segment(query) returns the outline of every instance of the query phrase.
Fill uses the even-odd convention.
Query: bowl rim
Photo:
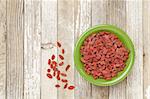
[[[75,66],[77,70],[82,77],[89,82],[94,85],[101,86],[111,86],[116,84],[124,80],[128,75],[130,73],[134,63],[135,55],[135,51],[133,43],[130,38],[127,34],[126,32],[125,32],[121,29],[114,25],[106,24],[102,24],[100,25],[96,25],[89,28],[81,34],[75,45],[74,50],[74,60]],[[92,34],[92,33],[89,32],[98,28],[105,29],[107,32],[107,28],[109,31],[109,29],[115,32],[117,31],[119,33],[123,33],[120,35],[125,36],[125,38],[129,41],[125,41],[129,43],[127,44],[130,44],[131,48],[131,52],[132,52],[130,57],[131,57],[130,61],[131,60],[128,65],[128,67],[124,73],[119,77],[115,79],[117,81],[110,81],[102,83],[98,83],[94,82],[91,80],[90,80],[86,77],[84,76],[89,74],[85,74],[84,72],[81,72],[81,69],[79,65],[78,67],[77,60],[78,60],[76,56],[77,54],[75,53],[79,53],[77,51],[78,44],[80,43],[84,36]]]

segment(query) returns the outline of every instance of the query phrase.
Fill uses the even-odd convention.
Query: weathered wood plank
[[[98,0],[92,0],[92,26],[102,24],[106,24],[106,10],[107,2],[106,1]]]
[[[91,11],[92,11],[91,4],[91,0],[75,0],[75,10],[76,8],[75,13],[75,42],[77,39],[82,33],[84,31],[88,28],[91,27],[91,17],[92,19],[91,14],[92,14]],[[85,99],[86,96],[86,99],[91,99],[92,97],[92,93],[91,88],[92,90],[91,84],[87,81],[84,80],[76,70],[75,73],[75,84],[77,88],[76,87],[75,94],[75,99]]]
[[[24,35],[23,26],[23,0],[7,0],[7,34],[7,99],[23,99],[23,66],[23,33]]]
[[[143,13],[143,33],[142,31],[143,35],[144,49],[143,58],[144,62],[143,60],[144,68],[144,73],[143,71],[144,76],[143,74],[144,80],[144,91],[143,89],[144,93],[145,99],[150,99],[150,66],[149,68],[150,64],[150,45],[149,47],[150,43],[149,41],[150,39],[150,33],[149,35],[150,31],[150,12],[149,14],[150,8],[150,1],[144,0],[143,3],[143,11],[142,9]]]
[[[0,0],[0,99],[6,99],[6,1]]]
[[[142,0],[137,0],[139,1],[127,1],[126,4],[127,14],[126,12],[127,23],[126,21],[127,25],[127,34],[128,32],[133,41],[135,49],[136,54],[135,55],[135,62],[132,69],[131,73],[127,78],[126,97],[127,96],[126,98],[129,99],[143,99],[143,39],[144,39],[146,38],[143,38],[142,24]],[[146,43],[148,43],[147,41]]]
[[[126,31],[126,2],[124,1],[116,0],[114,1],[110,0],[108,1],[107,2],[106,6],[107,10],[106,12],[107,16],[107,20],[106,18],[108,24],[116,25],[118,27],[125,31]],[[125,80],[116,85],[112,86],[109,87],[109,98],[112,99],[126,99],[126,78]]]
[[[74,85],[74,71],[73,56],[74,40],[74,0],[69,0],[71,1],[65,0],[58,0],[58,41],[62,42],[62,48],[64,48],[66,53],[64,55],[65,60],[64,61],[65,65],[70,64],[71,66],[71,67],[67,73],[67,78],[69,81],[69,85]],[[61,87],[58,91],[58,99],[62,99],[62,96],[65,99],[74,99],[74,90],[70,91],[71,90],[64,90],[62,85],[63,85],[65,84],[61,84],[62,88]],[[58,68],[62,71],[65,71],[65,67],[66,66]],[[58,49],[58,54],[62,53],[60,52],[62,51]],[[58,62],[60,62],[60,59],[58,59]],[[59,81],[58,83],[60,83]]]
[[[92,0],[92,26],[102,24],[106,24],[106,4],[108,4],[104,1],[100,0]],[[109,90],[108,87],[100,87],[92,85],[92,98],[95,99],[108,99],[109,98],[108,94]]]
[[[49,99],[49,98],[53,99],[57,99],[57,88],[55,88],[55,84],[57,84],[57,80],[55,78],[51,80],[47,78],[46,73],[48,67],[49,67],[47,63],[48,63],[48,60],[54,53],[57,57],[57,47],[55,47],[50,43],[56,43],[57,41],[57,0],[52,0],[54,1],[50,0],[51,1],[47,0],[43,0],[42,3],[42,64],[41,81],[41,99]],[[57,58],[56,59],[57,61]]]
[[[25,0],[24,3],[24,25],[25,23],[24,32],[25,30],[24,35],[24,99],[40,99],[40,80],[41,62],[41,2],[40,0],[34,1],[29,0]]]

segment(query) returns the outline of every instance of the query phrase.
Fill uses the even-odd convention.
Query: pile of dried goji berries
[[[65,72],[61,72],[58,67],[58,66],[61,67],[61,66],[65,68],[65,70],[67,73],[68,69],[69,71],[70,65],[68,65],[64,67],[64,58],[63,54],[64,56],[65,50],[62,48],[60,47],[62,47],[60,42],[57,42],[57,47],[61,50],[61,54],[58,55],[58,56],[61,61],[61,62],[58,63],[56,60],[56,56],[54,55],[51,56],[51,59],[48,59],[48,63],[49,67],[47,70],[47,76],[49,79],[56,78],[57,80],[63,82],[61,83],[65,83],[63,85],[57,84],[55,86],[56,88],[63,87],[64,89],[69,88],[67,89],[72,90],[76,87],[72,85],[69,85],[69,83],[67,79],[67,75]]]
[[[118,74],[118,72],[122,71],[125,67],[126,64],[125,64],[128,58],[129,53],[128,49],[126,49],[122,42],[119,40],[117,36],[112,33],[104,31],[96,33],[95,33],[86,38],[82,45],[80,49],[81,55],[82,55],[81,60],[84,64],[84,68],[86,72],[94,77],[94,79],[101,78],[108,80],[110,80]]]

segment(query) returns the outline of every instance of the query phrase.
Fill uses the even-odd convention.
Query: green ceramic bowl
[[[83,33],[78,40],[75,46],[74,53],[74,61],[76,66],[75,66],[78,71],[83,78],[93,84],[99,86],[110,86],[118,83],[126,78],[130,71],[134,62],[135,53],[134,51],[134,47],[132,42],[128,35],[122,30],[115,26],[111,25],[99,25],[95,26],[91,28],[90,28]],[[83,64],[80,60],[81,56],[80,52],[80,48],[82,45],[84,41],[87,37],[93,33],[97,32],[100,31],[108,31],[114,33],[122,42],[130,52],[129,55],[129,57],[126,63],[126,66],[123,71],[119,72],[118,75],[110,80],[100,79],[100,78],[95,80],[91,75],[89,75],[84,71]]]

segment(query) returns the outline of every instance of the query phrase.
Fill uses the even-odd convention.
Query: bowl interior
[[[127,75],[131,69],[134,62],[134,47],[132,42],[126,33],[120,29],[115,26],[111,25],[98,25],[100,26],[95,26],[85,31],[80,37],[77,42],[75,46],[74,53],[74,57],[75,65],[77,66],[75,66],[82,77],[91,83],[95,85],[102,86],[108,86],[113,85],[121,81],[126,78]],[[80,60],[81,56],[80,52],[80,48],[82,45],[85,39],[93,33],[99,32],[100,31],[108,31],[115,34],[122,42],[129,51],[130,51],[128,61],[127,59],[126,65],[123,71],[119,72],[117,76],[112,78],[112,80],[108,80],[100,79],[100,78],[95,80],[91,75],[89,75],[84,71],[83,64]]]

